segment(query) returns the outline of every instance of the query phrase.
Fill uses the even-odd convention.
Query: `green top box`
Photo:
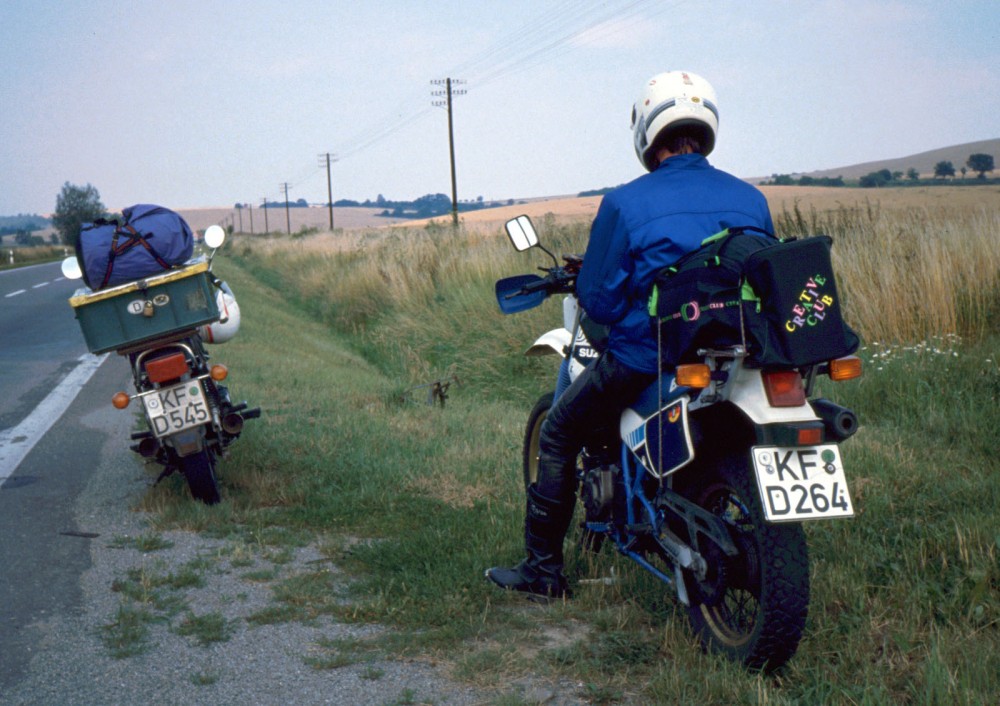
[[[219,314],[207,261],[201,259],[178,269],[99,291],[80,290],[68,300],[74,311],[90,352],[97,354],[128,347],[218,320]]]

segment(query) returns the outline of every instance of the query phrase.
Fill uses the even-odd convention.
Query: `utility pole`
[[[253,217],[252,212],[252,202],[247,204],[249,215],[250,225],[251,231],[251,235],[254,235]]]
[[[267,214],[267,201],[266,197],[262,197],[262,208],[264,212],[265,225],[265,229],[264,233],[267,234],[269,231],[268,221]]]
[[[463,85],[465,80],[447,78],[443,80],[432,80],[431,85],[445,85],[445,91],[432,91],[433,96],[446,96],[446,101],[432,101],[432,104],[439,107],[446,106],[448,117],[452,196],[452,216],[453,226],[457,227],[458,223],[457,189],[453,129],[452,95],[462,95],[466,94],[466,89],[453,89],[453,85]]]
[[[327,172],[328,182],[329,225],[332,232],[334,228],[333,204],[332,193],[331,168],[331,163],[338,161],[337,156],[329,153],[325,153],[318,156],[321,162],[320,165],[322,168],[324,159]]]
[[[238,232],[242,233],[243,231],[242,212],[243,209],[241,204],[240,207],[236,209],[238,214],[239,224],[239,230]]]
[[[283,190],[285,198],[286,218],[286,223],[287,231],[289,235],[291,234],[290,225],[289,201],[288,198],[288,188],[289,186],[287,182],[285,182],[278,186]]]

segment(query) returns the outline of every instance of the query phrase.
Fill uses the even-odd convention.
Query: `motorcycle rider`
[[[635,152],[648,173],[610,192],[602,200],[591,229],[589,241],[576,285],[579,302],[590,319],[610,327],[607,349],[554,402],[540,431],[537,482],[528,489],[525,525],[526,558],[513,568],[495,567],[486,570],[486,577],[501,588],[547,597],[568,595],[567,581],[563,575],[563,542],[573,515],[577,482],[575,461],[585,445],[597,441],[616,441],[618,420],[624,408],[655,380],[659,369],[657,345],[651,331],[647,302],[656,273],[700,246],[704,239],[732,226],[755,226],[773,233],[774,228],[766,200],[757,188],[711,166],[706,159],[715,144],[719,118],[714,90],[705,79],[691,72],[675,71],[655,75],[646,84],[631,113]]]

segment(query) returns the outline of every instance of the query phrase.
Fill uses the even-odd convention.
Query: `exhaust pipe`
[[[145,458],[150,458],[155,456],[160,450],[160,444],[156,439],[150,436],[140,440],[138,444],[134,448],[139,454]]]
[[[231,435],[238,435],[242,430],[244,423],[244,419],[242,415],[237,412],[230,412],[223,417],[222,422],[222,427],[225,432]]]
[[[856,433],[859,427],[857,416],[850,410],[826,399],[821,398],[808,401],[815,412],[823,422],[828,434],[837,441],[843,441]]]

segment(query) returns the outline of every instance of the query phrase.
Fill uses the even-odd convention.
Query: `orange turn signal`
[[[128,394],[124,392],[118,392],[113,396],[112,401],[113,406],[117,409],[124,409],[128,406],[130,402],[130,398]]]
[[[226,379],[228,375],[228,370],[226,366],[221,364],[216,364],[211,367],[210,374],[211,378],[215,381],[220,382]]]
[[[829,362],[829,377],[835,381],[844,381],[854,379],[860,377],[862,373],[862,364],[861,359],[855,356],[846,357],[834,360]]]
[[[705,364],[683,364],[678,366],[677,365],[675,378],[678,385],[687,387],[698,388],[707,388],[711,383],[711,372],[709,366]]]

